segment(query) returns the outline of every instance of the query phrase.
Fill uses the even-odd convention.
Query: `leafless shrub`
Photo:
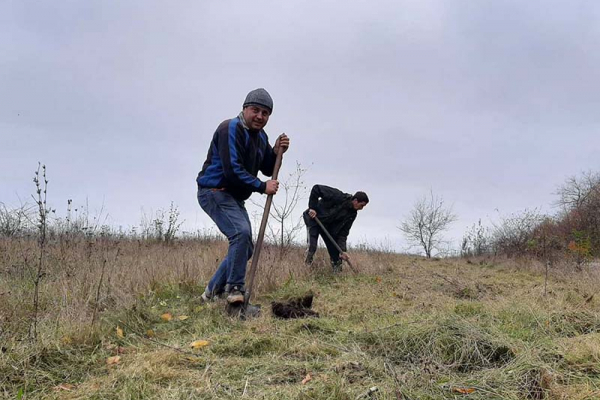
[[[64,241],[72,240],[81,237],[85,237],[89,239],[100,236],[105,236],[114,234],[111,229],[106,223],[108,216],[105,212],[103,204],[99,210],[94,213],[91,212],[87,198],[84,205],[74,207],[72,198],[67,200],[66,216],[62,217],[55,215],[53,219],[49,221],[48,230],[49,236]]]
[[[482,225],[481,219],[479,219],[477,224],[473,224],[465,234],[462,239],[460,252],[463,257],[484,255],[490,251],[491,245],[489,228]]]
[[[503,254],[509,257],[518,256],[524,256],[531,253],[532,249],[535,244],[535,238],[534,233],[538,227],[544,220],[545,216],[540,213],[538,209],[526,210],[501,218],[500,222],[494,224],[494,229],[492,233],[492,246],[496,254]]]
[[[280,187],[278,193],[274,197],[270,214],[271,219],[268,223],[267,228],[267,238],[269,242],[276,244],[280,251],[281,256],[288,251],[295,242],[299,233],[303,228],[303,223],[302,218],[298,216],[294,217],[295,212],[299,202],[306,197],[306,185],[303,178],[307,170],[298,162],[296,162],[296,167],[288,176],[280,181]],[[255,200],[251,200],[252,204],[260,209],[264,206]]]
[[[175,239],[178,231],[183,223],[183,221],[179,221],[180,213],[177,206],[172,201],[169,208],[170,209],[166,210],[159,209],[154,216],[150,215],[149,217],[145,215],[142,216],[141,229],[141,237],[144,239],[151,239],[164,242],[168,244],[172,243]]]
[[[27,204],[23,204],[16,208],[12,209],[8,207],[3,203],[0,203],[0,237],[14,237],[21,236],[31,231],[34,225],[33,220],[34,208]]]

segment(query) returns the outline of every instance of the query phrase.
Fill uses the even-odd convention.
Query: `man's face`
[[[259,106],[251,105],[243,108],[243,113],[244,119],[249,128],[253,130],[259,130],[263,129],[266,125],[268,121],[270,114],[269,110]]]
[[[367,204],[367,202],[360,202],[356,199],[354,199],[353,201],[352,199],[353,208],[358,211],[363,209]]]

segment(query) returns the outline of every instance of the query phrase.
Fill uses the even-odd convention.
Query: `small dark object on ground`
[[[312,293],[305,296],[291,299],[286,302],[271,302],[273,316],[283,319],[290,319],[310,317],[319,317],[319,314],[311,309],[313,299],[313,295]]]

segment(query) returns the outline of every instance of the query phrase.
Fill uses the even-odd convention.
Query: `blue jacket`
[[[264,130],[252,131],[245,128],[239,117],[222,122],[217,129],[213,136],[206,160],[201,171],[197,176],[197,185],[202,188],[223,188],[239,200],[245,200],[254,192],[265,193],[266,183],[258,179],[257,175],[259,170],[266,176],[271,176],[273,172],[276,156],[268,141],[268,137]]]

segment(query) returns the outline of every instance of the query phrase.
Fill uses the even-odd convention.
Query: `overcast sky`
[[[484,223],[505,214],[537,206],[550,213],[556,187],[568,177],[584,170],[600,171],[600,3],[593,1],[398,1],[147,1],[41,1],[3,0],[0,7],[0,202],[13,206],[29,199],[34,190],[32,178],[39,160],[48,167],[48,200],[63,215],[69,198],[78,206],[88,201],[91,213],[104,207],[111,225],[137,225],[144,213],[168,207],[172,200],[179,208],[187,231],[214,226],[197,204],[195,178],[205,158],[213,132],[222,120],[236,116],[248,91],[264,86],[274,98],[274,112],[266,128],[271,140],[285,131],[293,141],[284,161],[282,176],[292,171],[296,161],[309,168],[305,178],[308,185],[322,183],[350,192],[366,190],[372,202],[358,215],[349,242],[391,243],[398,250],[406,246],[397,226],[418,198],[432,190],[452,205],[459,218],[448,234],[457,244],[466,228],[482,217]]]

